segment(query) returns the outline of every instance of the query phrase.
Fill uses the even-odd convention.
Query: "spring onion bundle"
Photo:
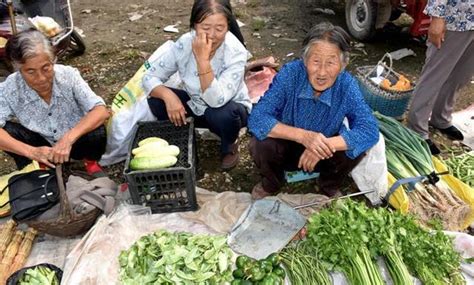
[[[380,129],[386,140],[386,146],[387,166],[390,173],[397,179],[424,176],[431,174],[435,170],[429,149],[425,141],[417,134],[405,127],[397,121],[391,118],[376,113]],[[404,186],[408,191],[408,196],[410,200],[410,212],[416,214],[423,223],[428,224],[432,219],[441,220],[445,229],[454,230],[458,230],[464,225],[464,221],[468,216],[470,212],[470,208],[465,202],[458,198],[454,192],[449,189],[445,183],[440,181],[435,184],[427,183],[413,183],[408,186]]]

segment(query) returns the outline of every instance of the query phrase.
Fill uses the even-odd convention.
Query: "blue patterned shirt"
[[[428,0],[427,6],[425,8],[424,13],[430,16],[444,18],[446,23],[447,30],[452,31],[470,31],[474,30],[474,0]]]
[[[306,69],[302,60],[296,60],[285,65],[275,77],[269,89],[254,108],[249,118],[249,131],[260,140],[265,139],[273,128],[278,122],[295,127],[322,133],[327,137],[341,135],[348,146],[346,153],[350,158],[355,158],[376,144],[379,138],[377,122],[373,115],[371,110],[365,102],[360,91],[357,81],[346,71],[341,72],[338,76],[332,87],[324,91],[318,98],[313,95],[314,91],[308,79]],[[344,118],[347,118],[350,130],[343,125]]]

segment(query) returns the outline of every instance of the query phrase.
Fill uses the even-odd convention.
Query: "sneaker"
[[[271,196],[272,194],[264,190],[262,185],[260,182],[253,187],[251,194],[251,196],[253,200],[257,200],[262,199],[268,196]]]
[[[464,138],[463,134],[461,133],[459,129],[454,126],[450,126],[450,127],[442,129],[440,128],[435,128],[438,130],[442,133],[446,135],[449,139],[454,140],[458,140],[462,141]]]
[[[101,177],[106,177],[107,175],[105,172],[98,163],[97,161],[91,160],[86,160],[85,158],[84,162],[84,166],[88,175],[98,178]]]
[[[222,158],[221,167],[224,170],[229,170],[233,168],[238,164],[240,156],[239,154],[238,145],[235,143],[231,145],[231,152],[227,154]]]
[[[441,153],[440,149],[437,147],[431,139],[427,139],[425,140],[429,147],[430,151],[432,155],[437,155]]]

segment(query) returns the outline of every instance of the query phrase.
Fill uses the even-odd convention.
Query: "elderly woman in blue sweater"
[[[284,171],[301,169],[307,172],[320,171],[319,186],[321,191],[329,196],[340,195],[339,189],[344,177],[360,162],[366,151],[376,144],[379,138],[377,122],[362,96],[356,79],[344,70],[348,63],[350,44],[349,36],[342,28],[323,23],[314,27],[305,39],[302,59],[287,63],[275,77],[271,86],[253,110],[249,118],[249,129],[253,136],[250,142],[250,151],[262,178],[252,191],[252,197],[256,199],[275,194],[284,182]]]

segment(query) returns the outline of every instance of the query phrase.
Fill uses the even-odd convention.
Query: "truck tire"
[[[346,22],[349,32],[352,36],[358,40],[363,41],[367,41],[371,39],[375,36],[375,28],[377,13],[377,4],[372,0],[346,0],[345,13]]]

